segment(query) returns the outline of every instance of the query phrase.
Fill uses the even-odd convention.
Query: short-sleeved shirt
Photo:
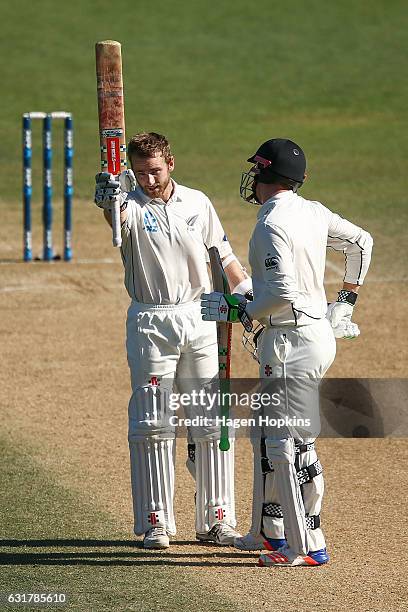
[[[373,241],[369,233],[331,211],[319,202],[307,200],[291,191],[285,191],[277,194],[263,204],[258,214],[258,219],[250,242],[249,261],[252,271],[254,301],[247,305],[247,310],[250,316],[269,326],[294,325],[307,325],[324,317],[327,310],[327,303],[324,286],[324,278],[327,246],[345,253],[345,282],[361,285],[369,266]]]
[[[204,193],[178,184],[173,181],[173,194],[166,204],[160,199],[151,199],[139,186],[128,194],[127,218],[122,227],[122,258],[125,269],[125,285],[129,295],[132,299],[145,304],[165,305],[186,303],[199,300],[201,293],[211,291],[207,264],[208,258],[207,249],[215,245],[219,250],[221,258],[231,254],[232,250],[212,203]]]

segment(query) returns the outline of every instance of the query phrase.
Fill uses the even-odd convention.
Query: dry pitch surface
[[[131,534],[132,526],[126,435],[126,417],[129,386],[124,346],[124,324],[128,298],[123,287],[120,257],[110,246],[110,233],[92,206],[84,202],[76,213],[88,222],[77,229],[74,247],[75,260],[70,264],[21,263],[20,220],[15,212],[6,217],[1,230],[0,273],[0,321],[3,361],[0,392],[4,432],[17,445],[31,444],[36,450],[35,460],[56,475],[62,484],[94,501],[100,508],[112,514]],[[176,506],[179,526],[175,544],[166,552],[146,552],[146,558],[163,560],[183,567],[183,572],[192,572],[204,589],[218,590],[237,602],[237,610],[403,610],[407,609],[406,582],[407,563],[406,506],[408,444],[406,438],[381,439],[319,439],[319,452],[325,471],[327,489],[323,518],[332,560],[328,566],[316,569],[263,569],[256,566],[257,555],[197,545],[194,541],[193,506],[194,486],[184,467],[185,440],[178,441]],[[407,283],[376,276],[374,271],[361,295],[355,317],[361,327],[362,337],[354,342],[339,342],[337,359],[329,376],[406,378],[406,318],[400,305],[408,301]],[[240,530],[245,533],[250,523],[252,459],[248,441],[237,441],[236,458],[237,510]],[[240,349],[240,333],[235,333],[234,375],[256,376],[255,363]],[[329,296],[336,290],[342,261],[340,256],[328,268]],[[237,245],[238,254],[245,256],[245,243]],[[387,410],[385,396],[381,408]]]

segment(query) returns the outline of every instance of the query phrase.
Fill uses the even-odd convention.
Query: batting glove
[[[118,202],[121,207],[123,206],[127,198],[127,193],[134,190],[136,185],[136,180],[132,170],[126,170],[117,176],[106,172],[98,173],[95,178],[96,182],[95,195],[94,201],[97,206],[110,212],[114,203]]]
[[[214,292],[201,295],[201,309],[202,319],[206,321],[236,322],[240,321],[244,327],[249,333],[252,329],[253,325],[252,321],[245,309],[247,301],[243,296],[226,294],[219,292]]]
[[[358,326],[351,319],[353,313],[354,305],[357,299],[357,294],[351,291],[341,290],[338,294],[338,298],[336,302],[329,304],[326,316],[331,325],[336,338],[344,338],[351,339],[357,337],[360,333]]]
[[[360,335],[360,331],[357,324],[347,319],[342,319],[339,323],[333,330],[334,335],[336,338],[349,339],[353,339]]]

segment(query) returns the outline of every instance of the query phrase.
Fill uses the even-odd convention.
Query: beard
[[[151,197],[156,199],[157,198],[162,199],[162,198],[168,187],[170,183],[170,176],[169,176],[166,181],[164,181],[152,187],[147,187],[144,189],[147,194]]]

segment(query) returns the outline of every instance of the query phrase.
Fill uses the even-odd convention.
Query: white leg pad
[[[321,512],[322,500],[324,493],[324,478],[322,473],[314,477],[311,481],[301,485],[303,500],[306,514],[311,516],[320,515]],[[326,547],[325,538],[321,527],[314,529],[308,529],[309,549],[312,551],[319,550]],[[315,450],[311,450],[300,454],[299,469],[303,468],[317,461],[317,454]],[[302,440],[303,443],[314,442],[314,438]]]
[[[195,439],[195,460],[196,482],[196,533],[207,533],[217,523],[226,523],[234,527],[236,526],[234,495],[234,441],[230,440],[231,448],[227,451],[219,451],[217,439],[211,440]]]
[[[134,517],[134,530],[136,535],[142,535],[154,526],[163,527],[173,536],[176,532],[173,507],[174,487],[175,433],[169,424],[165,409],[164,396],[156,386],[146,385],[135,390],[129,403],[129,431],[128,435],[130,454],[131,476]]]
[[[283,519],[279,517],[263,516],[263,508],[264,504],[280,504],[275,479],[274,471],[264,474],[262,470],[262,459],[263,453],[261,445],[261,439],[257,438],[252,440],[253,453],[254,457],[253,488],[252,507],[252,521],[249,533],[258,538],[264,536],[267,538],[282,539],[285,537],[284,532]]]
[[[309,549],[304,506],[297,475],[295,467],[295,452],[293,439],[274,439],[266,438],[266,450],[268,458],[273,463],[275,478],[275,484],[282,509],[285,532],[288,543],[293,551],[302,556],[306,555]]]
[[[142,535],[154,526],[163,526],[170,535],[174,535],[176,531],[173,508],[174,490],[174,453],[175,449],[174,440],[136,440],[129,440],[130,452],[131,476],[134,517],[134,532],[138,535]]]
[[[262,472],[260,439],[258,438],[250,441],[252,442],[254,464],[253,469],[253,484],[252,507],[252,519],[251,526],[249,531],[253,536],[258,537],[260,536],[262,528],[262,511],[264,499],[264,476]]]

